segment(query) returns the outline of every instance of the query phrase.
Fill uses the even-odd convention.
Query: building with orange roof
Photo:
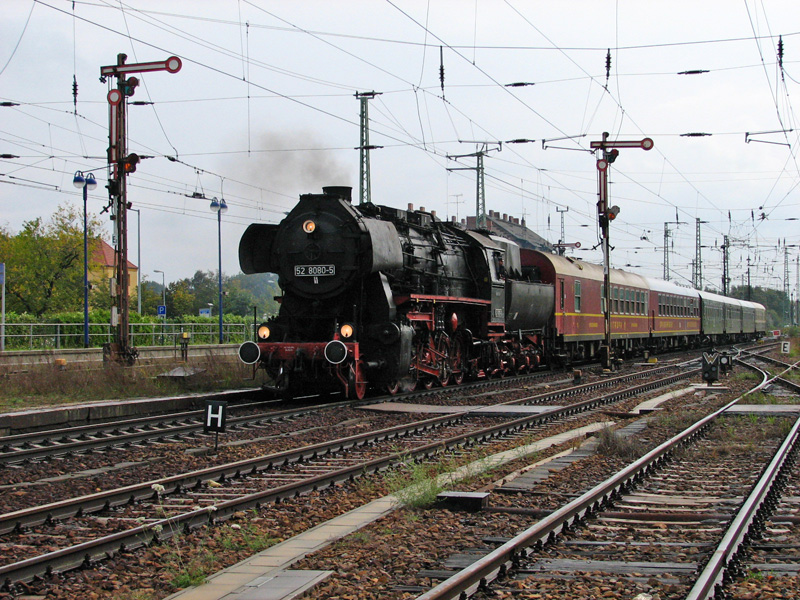
[[[116,276],[115,257],[115,252],[114,248],[101,238],[91,251],[91,255],[88,278],[91,284],[108,286],[107,282]],[[138,271],[138,266],[128,260],[127,265],[129,277],[128,286],[128,291],[129,297],[133,297],[137,294]]]

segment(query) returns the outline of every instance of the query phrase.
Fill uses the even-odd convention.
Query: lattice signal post
[[[115,329],[115,342],[104,346],[104,357],[131,365],[137,357],[137,350],[130,345],[128,312],[129,308],[127,222],[127,210],[131,207],[127,201],[126,176],[134,172],[140,159],[138,155],[127,152],[127,97],[132,96],[139,83],[138,79],[129,75],[136,73],[162,71],[177,73],[183,65],[178,57],[173,56],[163,61],[131,64],[125,64],[128,57],[124,54],[117,54],[117,65],[101,67],[101,81],[105,82],[108,77],[117,77],[117,85],[108,91],[109,114],[108,185],[111,217],[115,222],[115,278],[110,289],[114,302],[112,309],[111,324]]]
[[[609,227],[610,221],[614,220],[620,211],[618,206],[608,207],[608,172],[610,164],[614,162],[618,156],[620,148],[637,148],[648,151],[654,147],[653,139],[647,138],[636,141],[608,141],[609,133],[604,132],[602,141],[590,142],[590,148],[601,151],[602,155],[597,161],[598,179],[598,200],[597,204],[599,224],[601,229],[604,264],[604,305],[605,347],[601,349],[601,361],[604,369],[611,370],[614,365],[611,343],[611,328],[610,317],[611,305]]]

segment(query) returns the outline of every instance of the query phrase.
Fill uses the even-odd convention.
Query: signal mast
[[[604,268],[603,308],[605,331],[605,345],[601,349],[601,362],[604,370],[611,371],[614,365],[614,358],[611,345],[611,306],[609,224],[616,218],[620,211],[618,206],[608,206],[608,171],[610,164],[614,162],[619,154],[619,148],[638,148],[648,151],[655,147],[652,138],[647,138],[637,141],[608,141],[609,133],[604,131],[602,141],[591,142],[590,147],[595,150],[601,150],[602,156],[597,160],[598,180],[598,198],[597,207],[599,223],[601,231]]]
[[[111,325],[115,330],[114,343],[104,345],[103,357],[132,366],[138,355],[137,350],[130,345],[129,326],[129,290],[127,228],[127,211],[131,206],[127,199],[126,176],[136,171],[140,158],[136,153],[127,154],[127,97],[132,96],[139,83],[138,78],[127,76],[132,73],[159,71],[178,72],[183,64],[178,57],[172,56],[164,61],[144,63],[126,64],[127,56],[121,53],[117,55],[117,64],[101,67],[101,81],[105,82],[108,76],[117,77],[117,86],[109,90],[107,97],[109,105],[109,138],[108,159],[109,177],[107,186],[112,219],[115,223],[115,276],[111,283],[111,294],[114,300],[111,316]]]

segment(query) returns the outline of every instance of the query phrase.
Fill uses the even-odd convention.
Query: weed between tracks
[[[407,508],[427,508],[434,504],[439,493],[453,486],[456,481],[462,485],[468,485],[490,472],[496,467],[487,460],[492,448],[484,447],[477,447],[468,452],[464,449],[442,456],[435,462],[423,462],[408,458],[400,468],[387,474],[384,479],[386,487]]]
[[[612,457],[617,457],[626,460],[632,461],[641,457],[645,452],[645,446],[640,442],[634,439],[622,437],[610,428],[603,428],[598,435],[598,443],[597,452],[602,455]]]

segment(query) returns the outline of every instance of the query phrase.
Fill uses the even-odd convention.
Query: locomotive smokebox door
[[[704,352],[702,356],[702,379],[710,385],[711,384],[719,379],[719,354],[715,353],[708,354]]]

